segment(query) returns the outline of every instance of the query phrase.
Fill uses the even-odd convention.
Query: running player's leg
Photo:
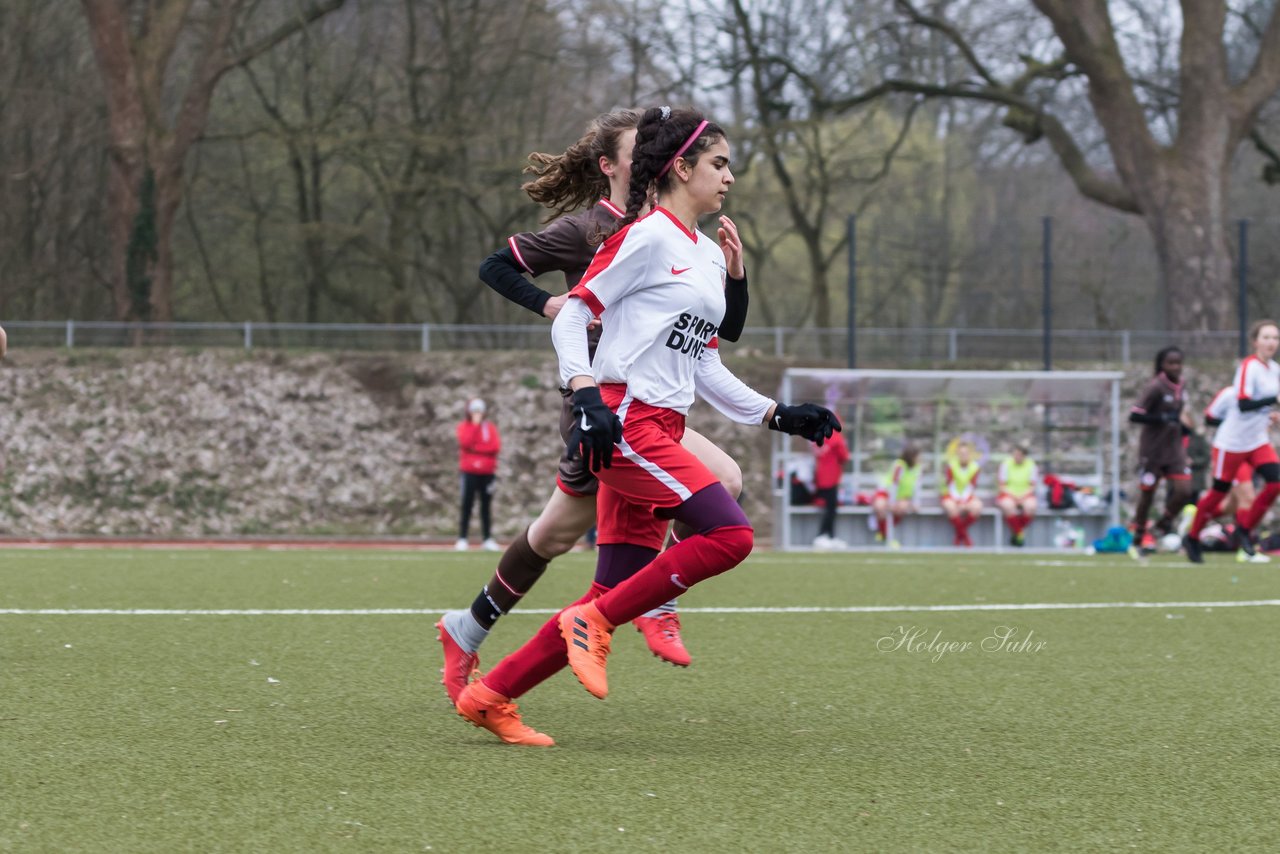
[[[689,666],[691,657],[683,641],[680,619],[677,612],[678,600],[672,599],[638,617],[633,621],[637,629],[642,633],[651,652],[656,656],[676,666]],[[686,427],[680,444],[695,455],[719,480],[728,492],[736,499],[740,496],[742,488],[742,474],[740,466],[729,455],[700,433]],[[694,533],[682,523],[677,521],[672,523],[668,545],[672,545]]]
[[[574,673],[596,697],[607,693],[604,665],[613,626],[632,620],[698,582],[737,566],[749,553],[753,543],[753,532],[741,508],[705,466],[670,436],[668,419],[675,414],[631,401],[618,454],[612,468],[598,472],[600,479],[635,508],[654,507],[658,516],[684,521],[695,533],[669,549],[594,602],[563,611],[560,621]],[[649,545],[647,523],[654,517],[631,511],[630,517],[613,513],[602,504],[600,511],[600,545],[619,543]]]
[[[512,701],[563,668],[569,660],[560,625],[561,610],[545,624],[524,645],[501,661],[493,670],[463,688],[457,701],[457,712],[477,726],[489,729],[505,741],[524,744],[549,744],[551,739],[524,726]],[[653,516],[649,507],[635,507],[601,483],[597,499],[600,506],[600,531],[604,541],[599,544],[596,576],[588,592],[569,607],[586,603],[605,592],[615,584],[632,576],[658,554],[669,521]]]
[[[1264,482],[1264,486],[1246,512],[1238,513],[1236,518],[1238,527],[1242,529],[1245,536],[1251,539],[1254,530],[1268,511],[1273,503],[1280,494],[1280,461],[1273,446],[1266,444],[1249,453],[1248,461]]]
[[[1191,525],[1183,539],[1183,546],[1189,560],[1194,563],[1203,563],[1200,535],[1205,525],[1216,516],[1231,487],[1237,468],[1248,455],[1221,451],[1216,447],[1211,472],[1213,479],[1210,487],[1197,503],[1195,515]]]
[[[491,578],[481,589],[469,609],[447,612],[437,624],[444,654],[443,683],[450,699],[455,702],[479,664],[478,651],[499,618],[508,613],[518,604],[542,575],[551,560],[569,551],[595,522],[596,510],[595,495],[572,494],[559,484],[536,520],[516,537],[503,553]]]
[[[1131,521],[1131,529],[1134,547],[1140,547],[1147,532],[1147,526],[1151,508],[1154,502],[1155,493],[1159,483],[1159,474],[1148,466],[1145,459],[1139,468],[1138,477],[1139,494]]]
[[[1176,530],[1178,519],[1182,512],[1184,506],[1189,502],[1191,493],[1190,472],[1168,472],[1165,477],[1166,489],[1166,497],[1164,509],[1159,519],[1155,522],[1154,527],[1163,534],[1167,534]]]

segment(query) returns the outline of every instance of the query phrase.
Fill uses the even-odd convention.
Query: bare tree
[[[1168,324],[1181,330],[1221,329],[1231,316],[1232,253],[1228,239],[1228,181],[1233,157],[1243,141],[1251,138],[1260,109],[1280,88],[1280,9],[1260,7],[1251,60],[1233,77],[1227,51],[1227,3],[1223,0],[1183,0],[1180,5],[1182,25],[1174,64],[1170,55],[1158,54],[1152,78],[1138,72],[1134,55],[1127,55],[1107,0],[1032,0],[1035,9],[1051,29],[1042,45],[1024,36],[1017,62],[977,26],[948,17],[948,11],[973,14],[970,4],[938,2],[926,10],[907,0],[896,0],[906,27],[887,32],[900,56],[877,85],[861,89],[836,86],[791,64],[793,76],[804,83],[815,105],[832,110],[849,109],[893,93],[912,93],[932,98],[958,98],[994,104],[1006,110],[1005,122],[1029,143],[1045,139],[1081,193],[1102,204],[1142,217],[1152,236],[1168,296]],[[941,77],[916,76],[903,46],[913,32],[943,35],[965,72]],[[1088,149],[1066,103],[1054,97],[1081,89],[1101,135],[1109,165]],[[1151,26],[1155,17],[1130,16],[1127,26]],[[1160,69],[1174,66],[1173,80],[1161,79]]]
[[[245,26],[258,4],[241,0],[82,0],[106,96],[109,131],[109,173],[105,203],[110,237],[110,272],[117,317],[167,321],[173,317],[173,223],[182,200],[183,172],[189,150],[206,128],[213,92],[226,72],[255,58],[343,4],[344,0],[323,0],[299,9],[262,35],[238,46],[232,43],[237,28]],[[174,61],[179,54],[187,61],[180,64]]]

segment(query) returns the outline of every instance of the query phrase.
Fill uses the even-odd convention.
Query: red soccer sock
[[[882,539],[887,538],[888,533],[887,530],[887,517],[882,517],[877,519],[877,531]]]
[[[1194,539],[1198,539],[1203,527],[1216,516],[1219,509],[1227,496],[1227,492],[1220,492],[1210,489],[1206,493],[1196,505],[1197,510],[1187,535]]]
[[[733,568],[748,556],[753,545],[753,530],[747,526],[726,526],[687,538],[664,552],[637,573],[597,599],[595,605],[604,619],[616,626],[627,622],[676,597],[695,584]]]
[[[1280,482],[1268,482],[1264,487],[1244,515],[1237,513],[1236,519],[1237,524],[1250,531],[1254,529],[1265,515],[1280,493]]]
[[[510,698],[519,697],[566,666],[567,658],[565,643],[560,633],[558,612],[546,623],[521,647],[507,656],[491,671],[481,678],[485,685],[500,695]],[[607,592],[608,588],[593,582],[588,592],[568,607],[590,601]]]

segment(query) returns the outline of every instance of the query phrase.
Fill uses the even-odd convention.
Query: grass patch
[[[599,703],[563,672],[520,700],[527,720],[560,742],[550,750],[508,747],[461,722],[442,701],[433,624],[438,609],[466,606],[492,570],[494,556],[477,553],[0,550],[0,609],[421,609],[430,613],[393,615],[0,615],[0,850],[432,850],[683,851],[1020,850],[1265,850],[1280,833],[1274,781],[1280,769],[1272,735],[1280,672],[1268,645],[1275,607],[1104,608],[1007,611],[786,612],[783,608],[941,606],[1041,603],[1211,602],[1280,599],[1280,577],[1274,569],[1217,562],[1198,569],[1168,557],[1143,568],[1114,558],[1045,560],[1019,555],[761,555],[680,599],[693,667],[680,671],[653,660],[636,631],[620,627],[610,668],[612,695]],[[523,604],[526,609],[552,609],[579,595],[592,571],[590,554],[559,559]],[[548,617],[516,612],[498,626],[482,653],[486,668],[527,638]]]

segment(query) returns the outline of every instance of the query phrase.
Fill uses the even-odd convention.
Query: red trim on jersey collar
[[[665,215],[687,236],[696,244],[698,240],[697,232],[689,230],[675,215],[665,208],[657,205],[651,213],[656,213],[660,212]]]
[[[598,203],[600,205],[604,207],[617,218],[622,218],[626,212],[619,208],[607,198],[601,198]]]

